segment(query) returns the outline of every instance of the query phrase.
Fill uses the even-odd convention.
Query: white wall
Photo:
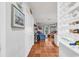
[[[0,9],[1,11],[0,12],[0,16],[1,14],[4,21],[0,20],[1,23],[2,21],[1,26],[5,28],[1,28],[4,29],[0,31],[2,31],[4,35],[3,34],[1,40],[3,40],[5,40],[0,43],[4,46],[2,48],[4,52],[4,55],[3,53],[2,51],[2,56],[13,57],[22,57],[27,56],[34,42],[34,40],[33,36],[34,36],[33,32],[33,28],[34,20],[32,16],[32,14],[31,16],[28,10],[29,10],[29,9],[27,5],[26,6],[27,2],[26,4],[24,2],[23,7],[23,9],[26,16],[25,17],[25,29],[20,29],[22,30],[18,29],[12,29],[11,26],[11,4],[13,3],[0,3],[1,5],[0,6],[2,6],[2,9]],[[13,4],[15,4],[14,2]],[[0,18],[1,20],[1,16]],[[4,39],[3,38],[4,36]]]
[[[29,8],[30,8],[27,3],[26,6],[25,6],[27,10],[24,10],[27,12],[26,15],[27,16],[26,19],[25,23],[26,21],[25,25],[26,23],[25,33],[26,37],[25,44],[26,49],[25,47],[26,51],[26,55],[27,57],[31,48],[34,43],[34,19],[32,15],[30,13]]]
[[[0,57],[1,55],[1,21],[0,22]],[[1,11],[1,4],[0,6],[0,11]],[[1,16],[1,12],[0,12],[0,16]],[[0,18],[1,20],[1,17]]]
[[[6,15],[7,19],[7,49],[6,53],[7,51],[7,56],[25,56],[26,55],[27,56],[34,42],[32,41],[34,41],[33,36],[34,36],[33,33],[33,26],[34,22],[33,24],[34,21],[32,15],[30,15],[28,6],[26,5],[28,4],[24,5],[24,12],[26,16],[25,19],[25,30],[12,30],[10,25],[11,23],[11,16],[10,18],[11,12],[10,14],[11,10],[11,6],[10,3],[7,3],[6,7],[7,5],[7,10],[6,8],[7,12],[6,10],[7,14],[6,12],[7,16]],[[8,13],[8,11],[9,11],[9,12]]]
[[[6,21],[7,19],[6,24],[6,56],[13,56],[11,57],[18,56],[24,56],[25,54],[24,47],[25,49],[25,42],[24,44],[25,40],[25,33],[24,29],[22,30],[15,29],[15,30],[11,28],[11,3],[6,3]]]
[[[0,3],[0,49],[1,47],[0,53],[1,55],[0,56],[6,56],[6,38],[5,40],[6,36],[5,32],[6,34],[6,27],[5,29],[6,22],[5,18],[6,20],[6,14],[5,16],[6,10],[6,4],[4,3]]]

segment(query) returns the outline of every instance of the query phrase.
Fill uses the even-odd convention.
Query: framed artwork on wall
[[[16,2],[16,4],[21,11],[23,11],[23,6],[22,8],[23,3],[21,2]]]
[[[14,28],[24,28],[25,26],[25,16],[22,11],[18,9],[15,5],[12,4],[12,7],[11,12],[12,10],[11,15],[11,20],[12,18],[11,23],[11,27]]]
[[[47,35],[49,32],[49,26],[47,25],[43,27],[45,28],[43,30],[45,35]]]

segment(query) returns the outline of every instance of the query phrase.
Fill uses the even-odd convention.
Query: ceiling
[[[32,16],[33,14],[34,18],[37,23],[46,24],[52,24],[57,22],[57,3],[55,2],[30,2],[28,3],[32,11]]]

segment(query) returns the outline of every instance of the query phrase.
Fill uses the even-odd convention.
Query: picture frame
[[[25,16],[22,11],[18,9],[15,5],[12,4],[12,6],[11,11],[12,9],[11,16],[11,20],[12,18],[11,23],[11,27],[14,28],[24,28],[25,26]]]
[[[20,2],[16,2],[17,5],[20,10],[23,11],[22,4],[24,3]]]

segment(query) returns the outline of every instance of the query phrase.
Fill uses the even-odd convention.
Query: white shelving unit
[[[70,47],[69,42],[64,42],[65,40],[62,41],[60,40],[61,43],[73,51],[78,54],[79,54],[79,46],[71,46]]]
[[[58,2],[58,33],[60,37],[59,41],[64,45],[66,46],[73,51],[78,54],[79,54],[79,46],[75,45],[77,46],[73,46],[69,45],[71,43],[69,42],[74,42],[78,40],[79,40],[79,35],[77,34],[70,33],[69,30],[71,28],[78,28],[79,30],[79,26],[78,25],[72,26],[68,24],[71,22],[77,20],[79,21],[79,3],[75,2],[74,3],[72,2],[66,2],[68,3],[64,2],[60,2],[59,4]],[[61,31],[61,32],[60,33],[60,31]]]

